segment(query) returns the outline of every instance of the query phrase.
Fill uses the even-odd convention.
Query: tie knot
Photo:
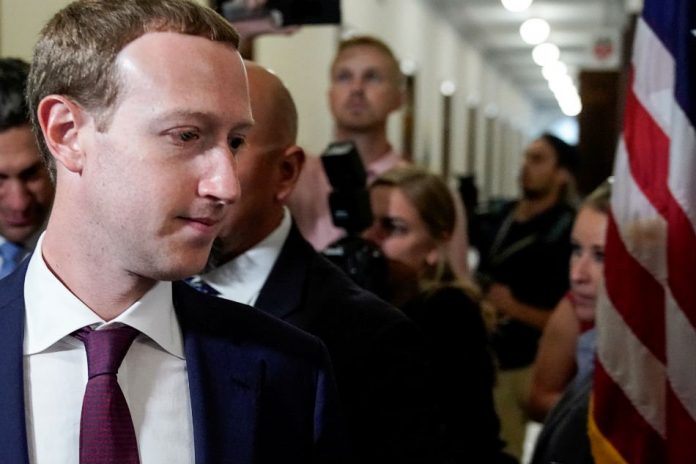
[[[101,330],[94,330],[88,327],[81,328],[73,334],[77,338],[83,341],[87,353],[88,369],[88,376],[90,379],[99,375],[106,374],[116,375],[121,364],[130,346],[139,332],[134,328],[126,326],[116,328]]]

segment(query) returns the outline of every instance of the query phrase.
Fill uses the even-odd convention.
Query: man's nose
[[[0,189],[0,197],[6,208],[16,211],[24,211],[29,207],[32,201],[32,195],[26,183],[18,179],[6,179]]]
[[[364,91],[364,83],[363,79],[357,78],[355,78],[350,80],[350,89],[352,94],[362,94]]]
[[[240,187],[237,175],[234,157],[228,148],[216,150],[211,156],[211,160],[203,176],[199,182],[199,196],[206,197],[225,203],[233,203],[240,197]]]

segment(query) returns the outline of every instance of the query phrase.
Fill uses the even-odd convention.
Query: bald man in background
[[[195,280],[197,286],[224,298],[246,303],[286,321],[320,338],[328,348],[334,369],[343,411],[354,450],[354,463],[438,463],[434,429],[432,425],[432,395],[427,388],[427,365],[422,353],[422,339],[414,325],[401,313],[357,286],[336,267],[316,252],[300,234],[285,204],[296,183],[305,159],[303,149],[296,145],[297,113],[291,96],[278,77],[256,64],[247,62],[251,105],[255,124],[248,134],[246,146],[239,155],[237,165],[242,197],[229,211],[211,257],[212,269]]]

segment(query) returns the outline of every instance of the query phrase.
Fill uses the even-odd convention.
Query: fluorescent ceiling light
[[[514,12],[518,12],[526,10],[531,4],[533,0],[502,0],[503,6],[509,11]]]
[[[544,66],[548,64],[558,60],[560,56],[560,51],[558,47],[554,44],[546,42],[535,46],[532,52],[533,61],[540,66]]]
[[[551,81],[567,74],[567,66],[563,62],[559,61],[549,63],[542,68],[542,75],[547,81]]]
[[[520,35],[525,42],[531,45],[541,44],[542,42],[546,41],[550,33],[550,26],[546,20],[539,18],[530,18],[522,23],[519,30]]]

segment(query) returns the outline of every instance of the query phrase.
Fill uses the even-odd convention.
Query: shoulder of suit
[[[255,345],[292,354],[306,355],[310,353],[321,354],[322,344],[318,338],[264,312],[243,304],[201,293],[191,288],[183,282],[175,282],[173,286],[174,300],[178,318],[183,332],[192,331],[202,337],[222,338],[239,345]]]

